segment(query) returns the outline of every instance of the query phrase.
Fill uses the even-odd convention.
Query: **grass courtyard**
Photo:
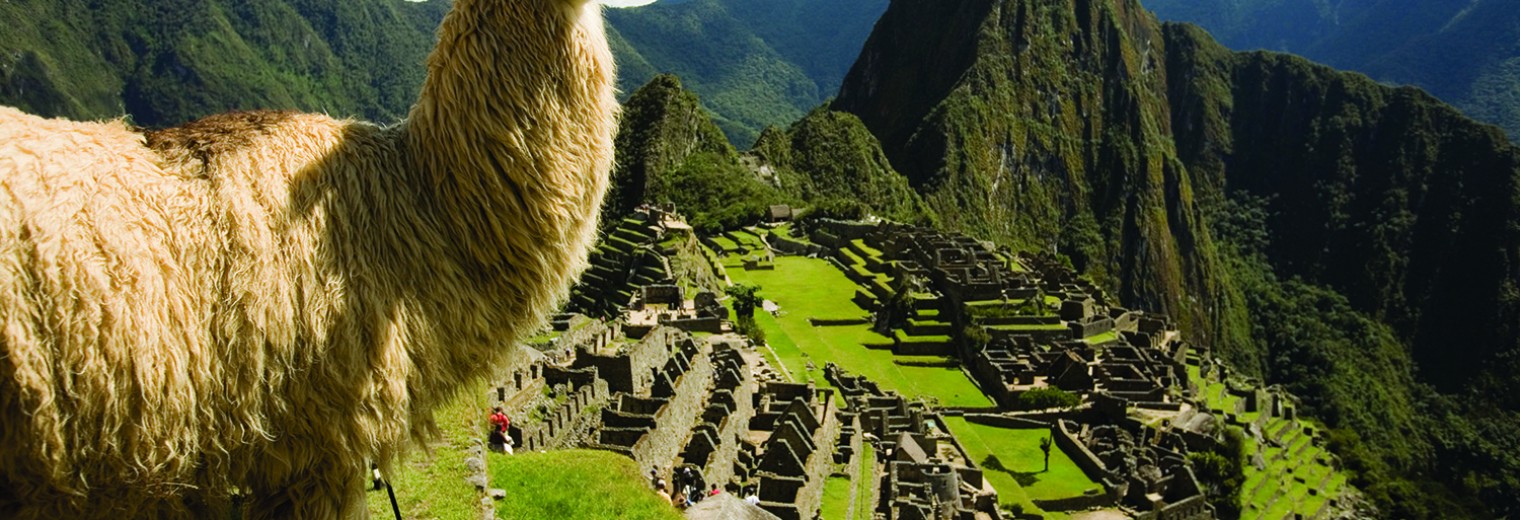
[[[583,519],[674,520],[682,518],[682,514],[652,491],[633,460],[616,453],[593,450],[561,450],[537,453],[528,452],[515,455],[491,454],[489,460],[491,486],[507,490],[507,498],[496,502],[496,517],[504,520],[529,519]]]
[[[834,362],[848,371],[867,377],[910,398],[931,398],[944,407],[990,407],[994,404],[967,378],[953,358],[933,356],[894,356],[889,350],[867,349],[866,343],[891,343],[892,339],[871,331],[869,325],[815,326],[808,319],[846,319],[867,317],[868,313],[850,300],[857,286],[828,261],[801,257],[777,257],[774,270],[745,270],[741,268],[729,268],[729,275],[734,282],[761,286],[760,295],[781,305],[781,317],[758,311],[755,318],[779,360],[795,380],[804,382],[810,379],[821,385],[827,385],[822,373],[825,363]]]
[[[985,476],[998,491],[1001,504],[1008,506],[1016,505],[1026,511],[1037,511],[1032,500],[1050,500],[1080,496],[1090,491],[1101,491],[1101,485],[1091,480],[1060,448],[1052,447],[1049,471],[1044,470],[1040,440],[1051,434],[1046,429],[1016,429],[1002,428],[970,422],[961,417],[944,417],[945,424],[961,443],[972,459],[983,468]]]

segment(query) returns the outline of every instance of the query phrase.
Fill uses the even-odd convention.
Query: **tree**
[[[1048,436],[1040,439],[1040,447],[1044,456],[1044,467],[1043,472],[1048,472],[1049,468],[1049,461],[1053,438]]]
[[[761,287],[757,285],[735,284],[724,289],[725,293],[734,299],[733,308],[738,319],[752,318],[756,307],[762,306],[763,298],[757,294]]]
[[[1204,488],[1206,498],[1216,509],[1220,518],[1232,519],[1240,517],[1240,497],[1244,481],[1244,446],[1245,440],[1238,429],[1227,428],[1220,443],[1207,451],[1197,451],[1189,454],[1187,458],[1196,478]]]
[[[1044,387],[1031,389],[1020,394],[1017,398],[1018,408],[1025,410],[1040,410],[1052,408],[1071,408],[1080,404],[1081,399],[1076,395],[1054,387]]]

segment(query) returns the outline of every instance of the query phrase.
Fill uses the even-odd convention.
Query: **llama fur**
[[[226,113],[167,130],[141,131],[120,121],[92,123],[42,119],[0,106],[0,518],[225,518],[240,494],[251,518],[363,518],[363,479],[371,460],[387,466],[401,450],[433,434],[432,412],[508,357],[562,300],[586,264],[610,170],[617,115],[613,68],[598,4],[584,0],[457,0],[442,24],[419,100],[403,123],[387,127],[296,112]]]

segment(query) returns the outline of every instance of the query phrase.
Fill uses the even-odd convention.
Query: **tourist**
[[[663,480],[659,480],[656,484],[656,490],[658,495],[667,502],[671,502],[672,498],[665,488],[665,483]]]
[[[491,451],[500,453],[506,451],[506,444],[508,441],[506,435],[500,430],[493,428],[488,435],[488,447]]]
[[[372,462],[371,465],[372,489],[377,491],[383,488],[385,484],[382,474],[377,464]]]
[[[498,406],[493,408],[493,412],[489,417],[489,421],[495,430],[499,431],[505,434],[508,430],[510,426],[510,420],[501,407]]]
[[[708,496],[715,496],[721,493],[721,491],[716,484],[712,484],[710,492],[709,491]]]

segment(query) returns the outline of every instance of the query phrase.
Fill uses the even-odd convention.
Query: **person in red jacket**
[[[493,451],[510,453],[510,440],[508,431],[510,424],[510,420],[504,413],[501,407],[495,407],[488,419],[491,425],[491,429],[488,439],[488,447]]]
[[[489,416],[489,420],[495,429],[495,430],[504,434],[508,431],[510,424],[510,420],[504,413],[501,407],[495,407],[492,414]]]

